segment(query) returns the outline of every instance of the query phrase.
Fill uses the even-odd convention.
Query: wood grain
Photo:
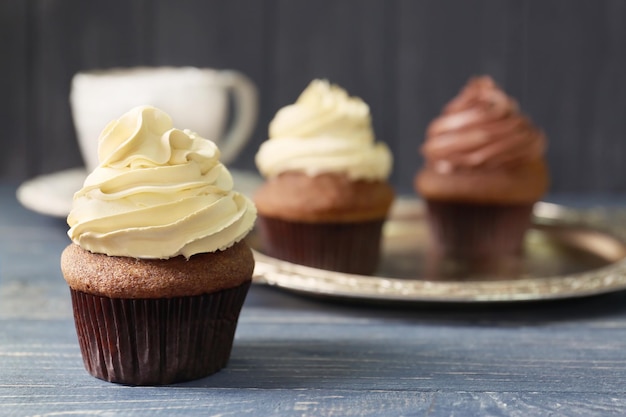
[[[71,320],[2,320],[0,347],[0,414],[5,415],[47,415],[54,412],[67,413],[130,415],[369,415],[543,415],[550,412],[562,415],[618,415],[626,411],[621,384],[626,372],[622,355],[624,340],[614,336],[625,331],[623,323],[616,327],[578,322],[520,327],[479,326],[463,323],[434,326],[415,320],[361,319],[318,313],[290,313],[287,319],[284,312],[245,307],[229,366],[218,374],[204,379],[171,387],[123,387],[94,379],[83,370]]]
[[[0,103],[0,121],[6,130],[0,143],[10,150],[0,153],[0,177],[8,175],[25,177],[36,174],[38,171],[35,167],[39,161],[35,160],[30,168],[27,159],[34,149],[26,139],[30,134],[27,111],[31,103],[30,72],[31,67],[29,50],[30,32],[26,29],[29,15],[29,3],[18,0],[7,0],[0,3],[0,53],[4,58],[0,67],[0,92],[4,98]]]
[[[0,3],[2,30],[1,51],[10,58],[0,69],[4,97],[0,119],[7,130],[0,140],[10,149],[0,157],[0,177],[22,180],[32,176],[81,165],[68,103],[69,83],[74,72],[86,69],[141,65],[195,65],[238,69],[253,78],[261,93],[259,122],[249,145],[234,164],[236,168],[254,170],[254,153],[266,136],[268,124],[278,108],[292,102],[313,77],[327,77],[370,103],[377,137],[389,144],[396,158],[392,181],[400,193],[412,194],[411,178],[423,162],[417,152],[427,124],[472,74],[491,73],[548,135],[550,142],[548,153],[553,192],[626,192],[625,144],[626,120],[620,113],[626,104],[626,33],[626,3],[620,0],[556,0],[548,2],[478,0],[470,3],[459,0],[358,0],[305,2],[284,0],[236,1],[181,1],[115,0],[93,5],[76,0],[35,0],[28,2],[9,0]]]
[[[422,305],[387,307],[334,302],[289,294],[254,284],[244,305],[229,365],[217,374],[200,380],[165,387],[129,387],[96,380],[84,371],[72,318],[69,293],[59,267],[59,255],[67,243],[67,226],[62,220],[44,217],[23,209],[14,198],[16,183],[0,182],[0,415],[9,417],[77,415],[154,416],[402,416],[523,416],[568,415],[603,416],[625,414],[626,344],[626,292],[574,300],[500,305]],[[570,204],[598,204],[598,199],[571,198]]]

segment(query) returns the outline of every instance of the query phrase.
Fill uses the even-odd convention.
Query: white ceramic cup
[[[80,150],[88,172],[98,166],[98,138],[101,132],[110,121],[118,118],[132,108],[139,105],[152,105],[171,115],[175,128],[189,129],[216,143],[221,150],[221,160],[225,165],[234,160],[249,140],[258,118],[258,93],[254,83],[247,77],[238,71],[188,67],[135,67],[79,72],[73,76],[70,95],[70,104]],[[233,105],[228,104],[231,97]],[[231,120],[230,127],[225,125]],[[229,115],[230,108],[234,114]]]

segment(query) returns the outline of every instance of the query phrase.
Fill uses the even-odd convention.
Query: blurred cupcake
[[[380,142],[375,142],[368,105],[358,98],[349,96],[345,90],[324,80],[314,80],[302,93],[296,102],[279,110],[269,126],[269,139],[262,144],[256,156],[257,167],[266,180],[254,197],[259,213],[257,228],[264,252],[273,257],[308,266],[347,273],[374,274],[379,262],[382,227],[394,197],[393,190],[387,181],[392,165],[392,157],[386,145]]]
[[[525,232],[530,226],[533,206],[548,189],[548,172],[544,159],[545,137],[519,109],[517,103],[498,87],[489,76],[471,78],[464,89],[444,109],[441,115],[432,122],[426,131],[426,139],[421,151],[425,159],[425,167],[415,176],[414,188],[426,200],[428,220],[436,253],[457,258],[476,258],[485,259],[519,255],[522,251]]]
[[[243,239],[253,226],[257,212],[251,201],[234,191],[231,175],[219,160],[220,153],[214,143],[186,130],[174,129],[170,117],[156,108],[144,106],[135,108],[107,125],[99,139],[99,166],[86,178],[83,188],[75,194],[72,210],[68,217],[70,243],[61,256],[61,267],[71,293],[76,329],[85,367],[93,376],[108,381],[134,385],[158,385],[197,379],[215,372],[225,366],[229,358],[239,314],[250,284],[254,265],[253,255]]]

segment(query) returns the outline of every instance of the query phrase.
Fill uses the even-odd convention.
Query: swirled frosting
[[[288,171],[301,171],[313,176],[323,173],[341,172],[346,174],[350,179],[383,180],[389,176],[392,163],[391,153],[384,143],[375,142],[370,113],[369,106],[358,97],[350,97],[345,90],[324,80],[312,81],[299,97],[295,103],[279,110],[269,125],[269,139],[262,144],[256,156],[256,163],[259,170],[264,177],[273,177]]]
[[[85,180],[83,188],[74,195],[73,206],[67,220],[70,227],[68,234],[72,241],[88,251],[114,256],[156,259],[166,259],[182,255],[188,258],[195,254],[226,249],[242,239],[252,229],[256,216],[256,209],[249,199],[233,190],[233,181],[229,172],[219,160],[220,152],[214,143],[188,130],[175,129],[169,116],[158,108],[140,105],[107,125],[99,137],[99,165]]]
[[[545,136],[519,110],[517,103],[498,87],[489,76],[472,78],[462,91],[444,109],[441,115],[432,122],[427,130],[427,138],[421,150],[429,167],[442,174],[460,170],[489,169],[504,167],[511,167],[542,158],[545,150]]]

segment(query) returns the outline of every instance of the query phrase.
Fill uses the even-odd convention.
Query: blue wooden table
[[[367,306],[307,298],[254,284],[243,309],[229,366],[217,374],[194,382],[164,387],[127,387],[97,380],[84,371],[75,333],[68,290],[59,268],[59,255],[68,242],[64,220],[42,216],[22,208],[15,199],[16,184],[0,182],[0,416],[292,416],[449,416],[626,415],[626,293],[619,293],[573,300],[501,305],[416,305],[400,307]]]

